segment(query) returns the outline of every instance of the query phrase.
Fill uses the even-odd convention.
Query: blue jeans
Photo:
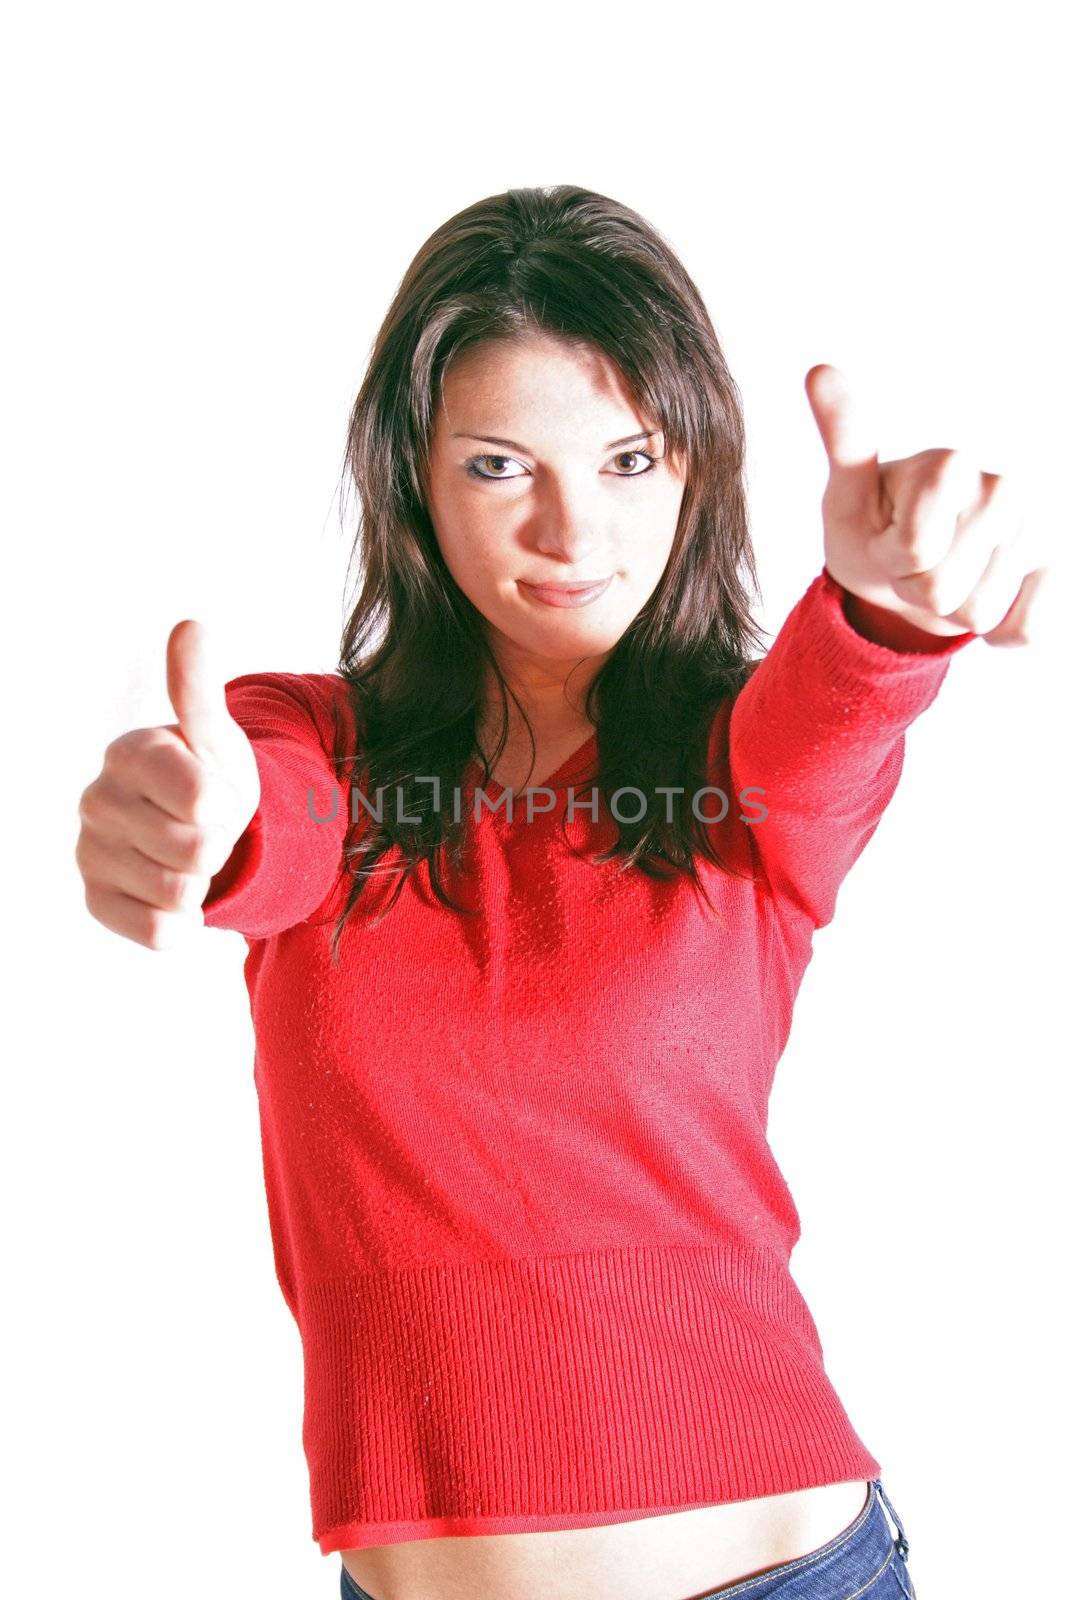
[[[909,1546],[903,1527],[878,1478],[869,1482],[867,1501],[856,1519],[832,1540],[807,1555],[777,1565],[756,1576],[707,1592],[715,1600],[799,1600],[899,1600],[903,1597],[914,1600],[915,1594],[907,1564]],[[377,1600],[352,1579],[342,1564],[340,1593],[343,1600]],[[892,1536],[889,1517],[897,1531]]]

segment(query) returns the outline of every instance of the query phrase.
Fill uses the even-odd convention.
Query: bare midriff
[[[776,1495],[657,1515],[617,1524],[559,1531],[437,1538],[342,1551],[342,1561],[352,1577],[375,1600],[472,1600],[475,1595],[499,1600],[692,1600],[813,1552],[833,1540],[856,1520],[867,1501],[868,1481],[854,1480]]]

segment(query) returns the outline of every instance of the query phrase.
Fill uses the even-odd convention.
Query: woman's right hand
[[[225,704],[224,681],[214,673],[204,625],[188,619],[174,626],[167,643],[167,688],[178,723],[126,731],[106,748],[101,773],[83,792],[79,806],[81,825],[75,856],[84,881],[87,909],[105,928],[158,951],[182,942],[205,924],[201,908],[213,877],[225,864],[260,805],[260,778],[252,744]]]

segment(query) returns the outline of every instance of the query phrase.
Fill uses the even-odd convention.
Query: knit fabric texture
[[[873,833],[901,775],[906,727],[935,699],[951,657],[976,637],[958,634],[929,650],[893,648],[860,635],[844,615],[844,591],[823,567],[742,689],[721,705],[710,726],[707,781],[729,799],[713,841],[743,878],[697,863],[716,916],[684,873],[663,881],[590,858],[616,838],[605,800],[595,821],[579,787],[595,770],[595,736],[540,787],[537,811],[516,793],[510,820],[493,783],[470,827],[460,898],[479,914],[461,918],[435,899],[423,863],[384,918],[371,925],[395,886],[363,891],[332,963],[329,938],[350,883],[341,857],[352,797],[332,765],[336,705],[348,754],[359,748],[345,682],[338,674],[250,673],[226,683],[227,704],[254,744],[262,803],[203,901],[206,924],[244,936],[266,1196],[278,1283],[301,1336],[305,1371],[303,1442],[310,1476],[311,1533],[323,1552],[426,1538],[576,1528],[881,1475],[826,1372],[818,1330],[788,1267],[801,1228],[790,1191],[767,1142],[768,1098],[816,931],[831,921],[840,884]],[[712,792],[700,801],[709,821],[723,806]]]

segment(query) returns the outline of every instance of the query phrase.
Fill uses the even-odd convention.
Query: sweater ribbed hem
[[[590,1526],[881,1475],[881,1465],[858,1438],[826,1373],[814,1321],[785,1263],[760,1248],[717,1245],[617,1249],[501,1261],[429,1265],[338,1279],[303,1288],[298,1309],[305,1361],[304,1447],[310,1469],[312,1534],[323,1553],[428,1537]]]

